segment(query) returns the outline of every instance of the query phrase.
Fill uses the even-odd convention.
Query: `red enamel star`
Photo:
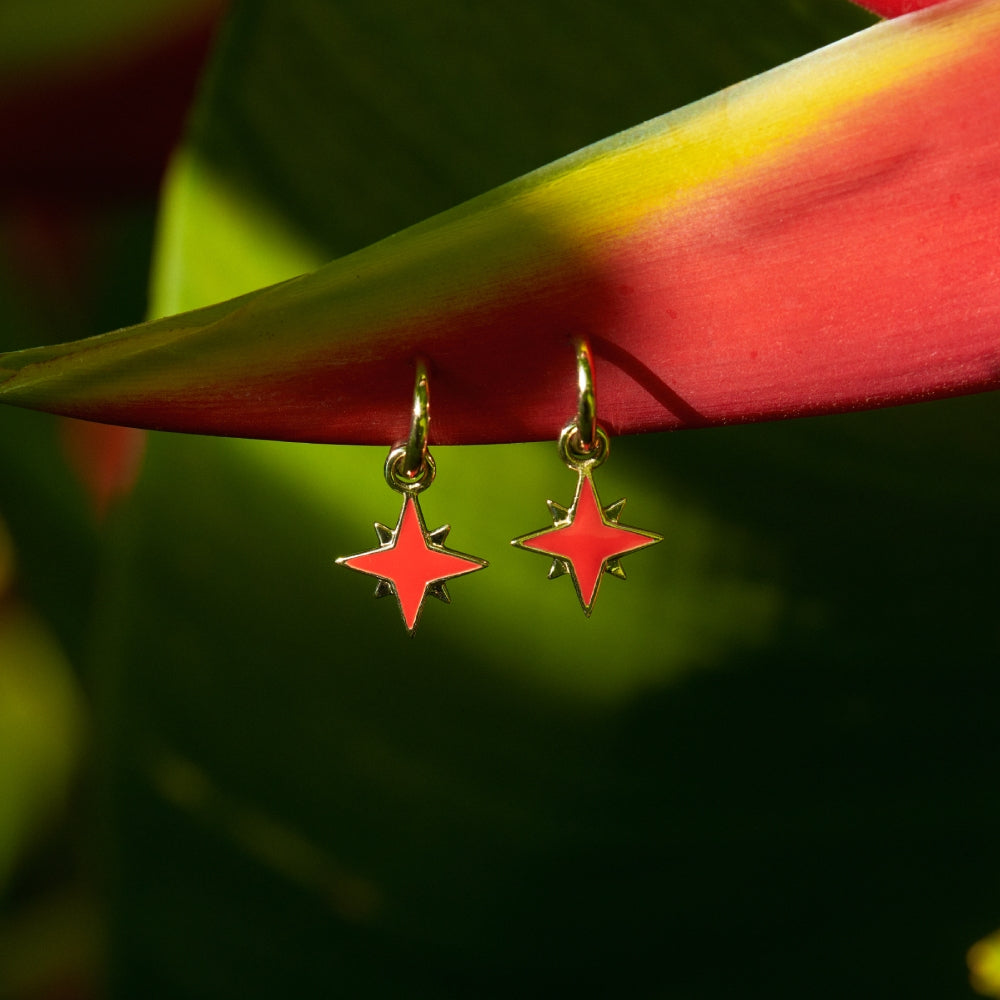
[[[449,604],[451,599],[444,583],[449,579],[487,567],[486,561],[445,548],[443,543],[450,529],[448,524],[428,533],[416,495],[407,494],[395,530],[377,522],[374,526],[380,543],[377,549],[355,555],[338,558],[337,563],[378,578],[375,597],[383,597],[392,592],[397,598],[407,631],[413,632],[426,595],[430,594]]]
[[[606,507],[601,506],[589,470],[581,470],[573,505],[568,509],[550,500],[548,504],[555,525],[512,540],[512,545],[546,554],[554,559],[548,577],[552,579],[567,573],[571,575],[585,613],[589,618],[604,572],[625,580],[625,572],[620,563],[623,556],[661,541],[662,537],[654,533],[623,526],[618,522],[625,500],[620,500]]]

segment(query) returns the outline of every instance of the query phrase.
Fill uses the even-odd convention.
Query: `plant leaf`
[[[995,926],[995,902],[980,878],[995,853],[995,580],[997,482],[991,474],[997,396],[849,417],[620,440],[601,476],[608,498],[627,494],[635,522],[670,529],[627,585],[612,580],[589,624],[561,581],[534,578],[505,540],[540,522],[546,496],[567,500],[568,476],[551,445],[436,451],[440,476],[424,508],[435,524],[453,521],[455,543],[496,558],[482,587],[455,588],[455,607],[431,606],[413,642],[364,583],[332,565],[400,507],[380,477],[385,447],[372,452],[154,434],[144,478],[119,517],[95,657],[113,793],[110,875],[113,995],[124,997],[427,996],[757,996],[950,995],[961,989],[961,956],[969,926]],[[304,59],[292,28],[335,6],[318,0],[242,3],[234,35],[278,33],[232,62],[210,124],[264,180],[273,213],[293,227],[354,196],[360,219],[389,231],[433,212],[417,184],[400,200],[390,172],[360,193],[336,170],[314,185],[328,160],[314,149],[332,130],[262,134],[251,101],[236,103],[250,76],[291,74]],[[592,5],[554,2],[501,8],[542,10],[549,21],[545,58],[564,73],[558,11]],[[515,119],[476,154],[490,167],[525,139]],[[392,31],[370,11],[408,7],[406,2],[356,4],[373,40]],[[333,132],[356,158],[363,177],[370,133]],[[240,269],[265,241],[233,241],[223,270]],[[332,88],[313,85],[297,95],[321,121]],[[363,50],[348,33],[360,64],[397,64],[379,44]],[[687,9],[688,4],[606,4],[606,13]],[[356,246],[353,230],[339,244],[329,225],[319,234],[327,255]],[[218,219],[205,210],[188,222],[193,242]],[[468,87],[460,95],[483,115],[491,103]],[[189,269],[221,270],[201,249]],[[417,5],[478,13],[484,4]],[[183,295],[200,296],[216,279],[203,277]],[[534,163],[555,156],[532,146]],[[444,203],[466,196],[456,183]]]
[[[398,401],[408,393],[414,355],[429,357],[435,380],[435,440],[443,444],[551,438],[572,405],[571,380],[551,377],[564,371],[570,335],[589,335],[598,358],[603,423],[621,433],[841,411],[996,387],[1000,298],[993,253],[1000,222],[1000,107],[992,98],[1000,72],[1000,6],[983,0],[897,19],[587,149],[309,274],[214,306],[73,344],[0,355],[0,400],[81,417],[161,429],[308,441],[374,443],[405,431]],[[516,384],[504,383],[502,372],[517,372]]]

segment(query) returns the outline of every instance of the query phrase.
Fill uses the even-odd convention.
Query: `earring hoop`
[[[597,444],[596,403],[592,356],[587,340],[578,337],[574,342],[576,354],[578,390],[578,407],[576,424],[578,429],[581,449],[589,453]]]
[[[603,464],[610,452],[610,442],[607,434],[597,423],[597,408],[592,357],[588,342],[582,338],[575,338],[574,343],[576,359],[578,394],[576,419],[563,427],[558,444],[559,454],[566,465],[575,471],[593,470]]]
[[[385,477],[388,485],[399,493],[416,494],[430,486],[436,476],[436,464],[428,449],[428,436],[430,419],[429,406],[429,381],[426,363],[419,357],[416,362],[416,369],[411,420],[407,442],[391,450],[385,462]]]

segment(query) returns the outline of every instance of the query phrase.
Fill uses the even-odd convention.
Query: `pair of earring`
[[[609,457],[610,439],[597,422],[592,358],[585,340],[575,343],[578,386],[577,417],[563,428],[558,445],[560,457],[578,477],[574,499],[570,507],[547,501],[554,524],[514,539],[511,545],[552,558],[549,579],[570,575],[585,615],[590,616],[604,573],[625,579],[621,558],[663,540],[659,534],[620,525],[619,520],[625,499],[602,507],[593,480],[593,472]],[[337,563],[377,578],[376,597],[396,595],[406,629],[412,634],[428,594],[450,604],[447,581],[488,567],[488,561],[447,548],[444,543],[451,526],[427,531],[417,496],[433,482],[437,468],[428,449],[429,393],[426,366],[418,361],[411,423],[407,443],[390,450],[385,465],[386,482],[404,497],[396,528],[375,522],[378,548],[337,559]]]

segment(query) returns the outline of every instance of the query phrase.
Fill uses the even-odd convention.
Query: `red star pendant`
[[[618,522],[625,500],[620,500],[606,507],[601,506],[589,469],[580,469],[576,493],[572,506],[568,509],[552,501],[547,502],[555,523],[553,527],[543,529],[513,540],[513,545],[553,557],[549,580],[565,574],[571,575],[584,612],[590,616],[601,580],[605,572],[624,580],[626,574],[619,561],[623,556],[661,541],[663,537],[654,533],[622,526]]]
[[[427,531],[417,497],[406,493],[395,531],[376,521],[375,528],[380,544],[377,549],[355,555],[338,558],[337,563],[378,578],[375,597],[383,597],[392,592],[397,598],[406,628],[412,635],[427,593],[449,604],[451,599],[444,583],[449,579],[476,571],[489,565],[486,561],[445,548],[443,543],[451,527],[446,525],[431,532]]]

